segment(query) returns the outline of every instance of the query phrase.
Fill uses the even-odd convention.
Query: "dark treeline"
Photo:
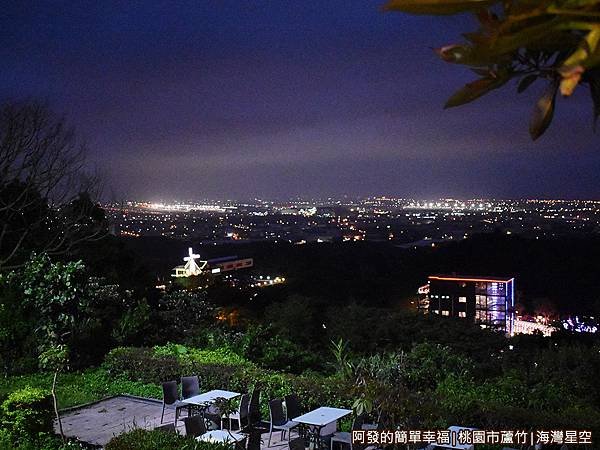
[[[323,300],[330,304],[345,304],[352,302],[382,307],[407,307],[415,295],[417,287],[425,283],[428,275],[434,273],[450,273],[482,275],[515,275],[519,303],[530,313],[541,307],[563,314],[599,314],[600,307],[600,237],[595,235],[536,240],[498,233],[473,236],[460,242],[409,250],[401,249],[387,243],[329,243],[298,245],[268,242],[217,246],[203,245],[158,238],[129,239],[118,245],[128,250],[133,266],[140,265],[145,278],[168,280],[171,268],[180,262],[190,244],[207,258],[234,254],[255,259],[254,273],[286,276],[289,283],[262,296],[267,303],[292,295],[299,295]]]

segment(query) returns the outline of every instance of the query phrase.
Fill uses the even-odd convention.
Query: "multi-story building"
[[[444,316],[462,318],[472,321],[482,326],[497,329],[511,335],[514,333],[514,319],[515,281],[514,277],[469,276],[448,275],[430,275],[428,279],[428,284],[419,288],[419,293],[423,296],[418,306],[423,312],[437,314]]]

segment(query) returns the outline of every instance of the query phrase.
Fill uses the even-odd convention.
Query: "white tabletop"
[[[213,430],[195,438],[199,441],[214,443],[225,443],[230,442],[232,443],[242,441],[246,436],[241,434],[234,431],[220,430]]]
[[[320,407],[312,411],[292,419],[293,421],[308,425],[319,426],[324,426],[352,413],[352,410],[328,407]]]
[[[188,404],[197,405],[204,405],[212,403],[218,398],[224,398],[228,400],[232,399],[241,395],[240,393],[222,390],[212,390],[183,400],[181,401]]]

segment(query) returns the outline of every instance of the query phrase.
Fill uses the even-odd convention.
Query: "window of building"
[[[467,298],[465,297],[459,297],[459,302],[461,303],[465,303],[467,302]]]
[[[439,310],[434,310],[432,311],[436,314],[439,314]]]
[[[449,316],[449,314],[450,312],[446,310],[443,310],[442,313],[443,316]]]
[[[466,316],[466,312],[462,311],[461,311],[457,314],[459,314],[459,317],[465,318]]]

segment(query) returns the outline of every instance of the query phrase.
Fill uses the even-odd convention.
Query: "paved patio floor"
[[[61,413],[62,424],[65,435],[94,445],[103,446],[114,437],[134,428],[152,429],[160,425],[162,403],[156,400],[125,396],[116,396],[90,404],[66,410]],[[287,441],[281,441],[280,432],[273,433],[273,439],[271,443],[271,447],[267,447],[268,433],[263,435],[262,449],[271,448],[281,450],[286,449],[288,445]],[[171,423],[174,419],[174,411],[167,409],[165,412],[164,423]],[[185,434],[184,426],[182,421],[178,421],[178,432]]]

